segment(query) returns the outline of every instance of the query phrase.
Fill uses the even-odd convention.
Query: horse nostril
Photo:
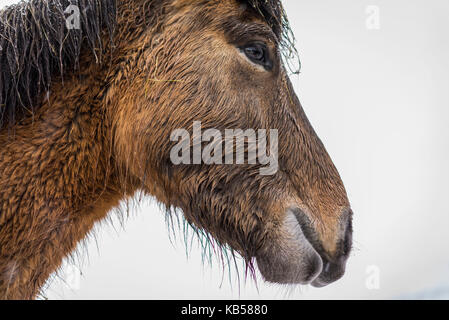
[[[321,287],[331,283],[339,279],[344,275],[346,264],[352,245],[352,213],[351,209],[346,209],[341,213],[337,237],[337,250],[331,255],[326,252],[320,240],[307,215],[300,208],[296,208],[292,210],[300,226],[305,237],[321,257],[323,266],[320,275],[311,284],[316,287]]]
[[[310,243],[315,250],[321,255],[322,255],[323,251],[323,249],[319,240],[318,236],[311,223],[309,218],[308,217],[302,210],[298,208],[293,208],[292,211],[303,233],[306,238]]]
[[[343,217],[341,224],[341,234],[342,232],[339,248],[339,255],[342,257],[346,258],[348,257],[352,247],[352,210],[348,209],[343,213],[342,217]]]
[[[317,252],[325,259],[328,258],[333,262],[337,262],[343,259],[344,261],[348,257],[352,246],[352,209],[345,209],[340,216],[339,229],[337,236],[337,248],[334,254],[331,256],[326,253],[315,229],[313,228],[309,218],[300,208],[296,208],[292,210],[306,238]]]

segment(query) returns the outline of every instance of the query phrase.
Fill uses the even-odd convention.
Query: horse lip
[[[345,263],[332,263],[328,261],[323,261],[324,265],[322,271],[311,283],[312,287],[320,288],[328,285],[342,278],[345,272]]]

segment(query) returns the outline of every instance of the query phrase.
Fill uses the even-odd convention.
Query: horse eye
[[[256,43],[257,44],[251,44],[240,48],[250,61],[251,61],[264,67],[265,69],[270,70],[272,69],[272,62],[269,56],[269,52],[267,48],[264,44],[260,44]]]
[[[251,46],[245,48],[245,54],[252,59],[263,62],[265,57],[264,49],[259,46]]]

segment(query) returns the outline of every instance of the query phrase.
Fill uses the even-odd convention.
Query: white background
[[[354,212],[354,250],[343,279],[323,289],[278,287],[258,281],[258,291],[252,281],[239,286],[233,277],[230,282],[226,272],[221,286],[223,272],[217,264],[202,266],[200,249],[194,246],[187,260],[183,241],[176,241],[174,246],[170,243],[163,213],[151,199],[134,210],[121,229],[119,222],[114,223],[116,230],[106,223],[99,227],[96,238],[87,242],[88,259],[85,254],[61,274],[62,280],[55,279],[45,293],[45,297],[58,299],[127,298],[147,299],[172,298],[204,298],[262,299],[281,298],[301,299],[392,298],[449,298],[449,206],[448,202],[449,164],[449,2],[445,0],[420,1],[416,0],[342,0],[338,1],[324,0],[305,1],[290,0],[284,1],[296,38],[303,66],[301,75],[292,79],[307,115],[332,157],[345,183]],[[372,29],[370,6],[377,6],[380,14],[380,29]],[[379,287],[372,286],[371,279],[379,271]],[[0,1],[0,6],[14,1]]]

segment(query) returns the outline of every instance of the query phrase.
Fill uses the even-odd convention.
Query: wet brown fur
[[[99,39],[83,41],[79,55],[67,56],[62,68],[52,70],[51,77],[32,89],[37,96],[16,100],[5,113],[0,133],[0,299],[31,299],[36,297],[48,277],[57,270],[61,263],[89,233],[95,223],[103,219],[121,200],[131,198],[138,189],[152,195],[168,208],[181,208],[189,223],[213,236],[218,243],[228,245],[249,261],[254,257],[288,249],[287,237],[280,228],[284,211],[291,206],[306,206],[330,259],[336,250],[338,211],[349,206],[344,188],[337,171],[304,114],[288,80],[284,67],[278,62],[273,73],[259,74],[234,54],[232,47],[251,35],[251,31],[233,27],[238,23],[256,24],[272,36],[268,43],[280,60],[285,21],[278,1],[272,1],[273,6],[257,6],[258,1],[135,0],[118,2],[115,12],[117,29],[108,22],[98,30]],[[190,129],[195,120],[201,120],[204,128],[280,128],[279,173],[268,178],[258,175],[258,166],[249,165],[237,166],[173,166],[170,162],[170,132],[177,128]],[[4,98],[21,97],[7,92]],[[71,63],[79,65],[75,71],[70,69]],[[273,13],[266,8],[278,8]]]

